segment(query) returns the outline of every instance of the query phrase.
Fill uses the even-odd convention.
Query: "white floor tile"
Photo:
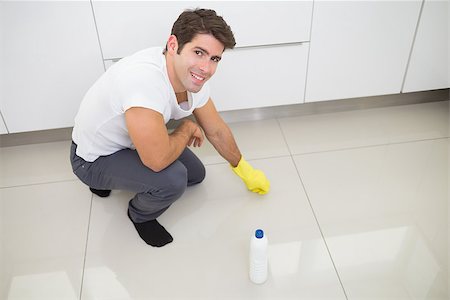
[[[91,194],[82,184],[76,181],[69,181],[57,183],[34,185],[0,189],[0,299],[14,300],[35,299],[58,300],[79,299],[86,242]]]
[[[72,171],[69,157],[71,141],[35,144],[11,147],[0,148],[0,188],[5,187],[25,185],[77,179]]]
[[[316,214],[349,299],[448,299],[447,285],[448,257],[448,185],[448,139],[435,140],[305,155],[295,156],[295,161]]]
[[[448,101],[419,104],[343,112],[287,118],[280,119],[279,121],[292,154],[302,154],[341,149],[345,149],[401,142],[448,137],[449,123],[449,112]]]
[[[441,101],[421,104],[398,106],[390,108],[384,108],[383,111],[384,120],[383,121],[384,125],[388,130],[389,142],[393,143],[414,141],[419,140],[434,139],[446,137],[450,137],[449,132],[449,101]]]
[[[343,292],[302,188],[294,165],[290,157],[251,161],[254,166],[263,170],[271,180],[272,189],[269,194],[262,196],[248,192],[239,178],[234,175],[227,164],[207,165],[207,178],[200,185],[188,188],[187,192],[158,219],[174,237],[174,241],[162,248],[154,248],[147,245],[139,238],[126,214],[128,201],[133,195],[129,193],[115,192],[107,199],[95,197],[93,205],[82,299],[110,299],[114,296],[118,299],[335,299],[345,299]],[[270,277],[264,285],[253,285],[248,278],[248,256],[250,236],[255,228],[265,228],[270,244]]]
[[[231,129],[242,154],[247,160],[282,156],[289,155],[289,150],[283,136],[277,120],[274,119],[270,120],[232,123],[228,125]],[[205,139],[205,144],[197,148],[191,147],[190,149],[199,156],[204,164],[222,163],[226,162],[217,152],[211,144]]]

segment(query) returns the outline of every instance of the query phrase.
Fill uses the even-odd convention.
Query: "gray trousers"
[[[97,158],[94,162],[87,162],[80,157],[76,155],[76,144],[72,142],[70,156],[73,172],[80,180],[91,188],[103,190],[126,190],[136,193],[129,203],[129,211],[131,219],[136,223],[140,223],[155,219],[168,209],[170,205],[176,201],[184,192],[187,186],[193,185],[202,182],[205,177],[205,169],[203,164],[193,152],[187,148],[183,152],[178,159],[162,171],[158,172],[153,171],[142,163],[136,150],[128,149],[124,149],[110,155]]]

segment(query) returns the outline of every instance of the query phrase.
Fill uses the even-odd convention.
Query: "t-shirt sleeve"
[[[163,115],[166,108],[168,95],[166,83],[163,76],[158,69],[146,68],[139,66],[134,66],[129,68],[116,77],[115,85],[116,96],[121,104],[120,110],[124,112],[132,107],[142,107],[151,109],[157,111]]]

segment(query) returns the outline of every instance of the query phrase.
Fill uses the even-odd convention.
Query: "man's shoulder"
[[[164,56],[162,53],[162,48],[149,48],[140,51],[130,56],[125,57],[120,60],[108,70],[112,75],[119,76],[130,76],[143,74],[148,76],[149,74],[153,74],[153,76],[164,76]]]
[[[139,51],[129,56],[127,56],[120,60],[119,63],[126,66],[128,65],[133,66],[149,66],[162,67],[164,62],[163,63],[164,56],[162,47],[150,47],[152,48],[147,48]]]

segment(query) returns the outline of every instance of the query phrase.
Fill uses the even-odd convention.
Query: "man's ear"
[[[177,39],[175,35],[171,35],[168,40],[167,45],[167,51],[171,54],[176,54],[178,49],[178,43]]]

